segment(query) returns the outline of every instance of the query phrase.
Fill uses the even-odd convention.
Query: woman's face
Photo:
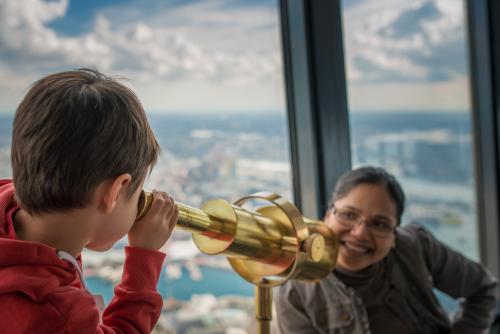
[[[339,254],[337,262],[337,266],[347,271],[354,272],[359,271],[369,266],[382,260],[390,251],[394,244],[394,233],[390,233],[386,236],[374,235],[371,228],[366,227],[370,224],[373,226],[372,222],[378,224],[387,224],[394,229],[397,224],[396,207],[394,202],[383,185],[377,184],[360,184],[352,189],[347,195],[337,200],[333,203],[334,209],[329,210],[325,218],[327,225],[336,235],[339,239],[340,245]],[[360,217],[361,222],[353,227],[346,226],[345,223],[339,222],[340,213],[347,217]],[[333,214],[336,209],[337,214]]]

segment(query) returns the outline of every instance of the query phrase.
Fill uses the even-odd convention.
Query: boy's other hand
[[[172,198],[167,193],[163,192],[153,191],[153,201],[149,210],[145,216],[135,222],[128,234],[129,246],[139,247],[147,249],[158,250],[165,244],[170,237],[173,230],[177,222],[179,212],[177,206]]]

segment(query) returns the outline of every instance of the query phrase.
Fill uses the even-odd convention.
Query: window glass
[[[465,13],[463,1],[452,0],[448,1],[434,0],[414,1],[392,0],[383,1],[343,0],[343,18],[350,115],[352,158],[354,166],[369,165],[384,166],[401,181],[407,196],[407,207],[403,218],[404,222],[416,221],[424,225],[438,238],[474,260],[479,258],[478,248],[471,123],[471,115]]]
[[[278,4],[276,0],[161,1],[157,0],[132,1],[126,0],[100,1],[29,1],[7,0],[0,2],[0,142],[0,177],[11,177],[10,162],[10,145],[12,116],[30,84],[44,75],[52,72],[90,66],[94,66],[105,74],[123,76],[142,101],[162,149],[162,154],[146,185],[149,190],[156,189],[168,191],[178,202],[197,208],[208,199],[220,198],[232,201],[258,191],[273,191],[291,200],[290,170],[280,43]],[[193,244],[189,233],[176,230],[166,248],[168,256],[158,287],[165,301],[157,331],[169,333],[175,328],[181,332],[224,332],[228,329],[248,331],[254,326],[253,287],[232,271],[224,257],[202,255]],[[106,302],[110,301],[113,286],[120,280],[122,272],[124,239],[106,253],[87,252],[83,254],[86,279],[93,293],[102,293]]]

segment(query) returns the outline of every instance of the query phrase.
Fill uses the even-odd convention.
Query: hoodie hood
[[[16,292],[21,292],[38,301],[43,301],[43,297],[59,286],[68,285],[79,285],[73,265],[57,257],[57,250],[41,243],[18,240],[15,233],[13,216],[20,209],[15,200],[14,186],[10,180],[0,180],[0,278],[0,294]],[[59,278],[55,280],[46,280],[50,276]]]
[[[15,195],[14,188],[12,181],[8,180],[0,180],[0,238],[8,238],[12,239],[16,238],[15,233],[13,226],[12,215],[20,208],[17,204],[14,199]]]

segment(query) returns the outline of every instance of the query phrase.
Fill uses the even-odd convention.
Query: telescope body
[[[242,277],[251,283],[263,287],[271,287],[282,284],[290,278],[315,282],[325,277],[334,269],[338,252],[338,241],[328,227],[321,221],[305,218],[295,206],[278,195],[269,193],[257,193],[240,199],[233,204],[221,199],[209,200],[198,209],[176,202],[179,209],[177,227],[192,233],[193,241],[202,253],[213,255],[220,254],[226,256],[234,270]],[[139,203],[138,219],[145,215],[151,205],[153,197],[151,193],[143,191]],[[244,208],[244,204],[251,200],[265,201],[267,205],[261,206],[254,211]]]

